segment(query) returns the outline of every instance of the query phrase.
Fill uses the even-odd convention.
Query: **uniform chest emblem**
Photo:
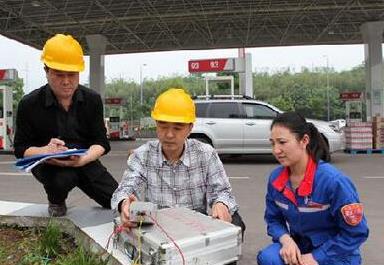
[[[363,205],[360,203],[354,203],[343,206],[341,209],[341,211],[344,221],[348,224],[352,226],[356,226],[357,225],[362,221],[363,215]]]
[[[307,207],[310,208],[318,208],[320,209],[324,207],[324,205],[316,202],[310,201],[309,200],[306,204]]]

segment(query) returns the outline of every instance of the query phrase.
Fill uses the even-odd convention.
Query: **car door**
[[[248,153],[271,153],[271,145],[269,140],[270,136],[270,127],[273,119],[277,116],[278,112],[266,105],[255,103],[242,103],[242,109],[245,117],[243,126],[244,136],[244,151]]]
[[[240,109],[240,104],[236,102],[210,102],[208,109],[208,117],[203,120],[205,126],[209,127],[211,132],[212,132],[214,145],[217,150],[221,153],[238,152],[242,152],[243,138],[243,120],[241,116]]]

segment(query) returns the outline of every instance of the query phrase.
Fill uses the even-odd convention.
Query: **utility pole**
[[[141,134],[141,119],[143,116],[143,83],[142,68],[147,65],[145,64],[141,64],[140,67],[140,78],[139,76],[140,80],[140,106],[139,123],[139,131]]]
[[[141,64],[140,67],[140,104],[142,107],[143,103],[143,82],[142,71],[142,67],[146,66],[146,64]]]
[[[133,98],[132,93],[131,91],[130,100],[130,124],[129,128],[133,128]]]
[[[328,55],[324,55],[324,56],[326,59],[326,89],[327,107],[327,121],[330,121],[330,97],[329,76],[329,59]]]

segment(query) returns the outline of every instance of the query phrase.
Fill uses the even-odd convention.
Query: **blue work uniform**
[[[304,178],[297,189],[293,190],[289,180],[289,169],[281,166],[272,172],[269,179],[266,200],[265,220],[267,224],[267,230],[274,243],[259,252],[257,259],[259,265],[285,265],[279,253],[281,246],[278,239],[286,233],[292,237],[300,249],[302,254],[311,253],[319,265],[356,265],[361,264],[361,258],[359,248],[362,243],[367,239],[369,232],[366,220],[363,213],[363,207],[360,201],[355,187],[349,178],[340,171],[328,163],[321,161],[317,164],[310,158]]]

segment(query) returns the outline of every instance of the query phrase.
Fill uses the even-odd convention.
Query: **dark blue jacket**
[[[307,166],[307,171],[303,180],[298,189],[294,192],[288,179],[288,168],[279,167],[273,171],[269,179],[266,200],[265,218],[268,228],[268,233],[276,243],[282,235],[286,233],[299,238],[309,238],[312,244],[312,253],[317,262],[322,263],[332,258],[354,255],[360,255],[359,246],[367,239],[369,232],[357,191],[350,179],[330,164],[320,161],[318,165],[312,162],[313,166]]]

